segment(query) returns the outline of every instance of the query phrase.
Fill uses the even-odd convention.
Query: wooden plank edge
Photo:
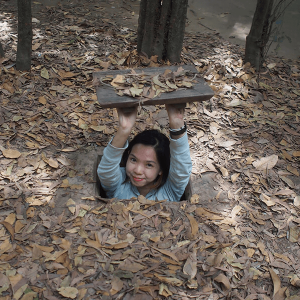
[[[202,102],[211,99],[214,95],[214,93],[211,94],[209,94],[201,95],[201,97],[197,96],[192,96],[179,98],[174,101],[174,99],[170,99],[162,98],[164,99],[155,98],[144,101],[142,100],[144,99],[138,100],[140,99],[134,99],[134,97],[132,101],[129,100],[125,102],[122,102],[116,103],[117,102],[104,104],[103,103],[99,103],[99,105],[103,108],[109,108],[130,107],[135,106],[142,105],[140,106],[149,105],[155,105],[172,104],[185,103],[198,102]]]

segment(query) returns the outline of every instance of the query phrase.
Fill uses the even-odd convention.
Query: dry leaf
[[[219,126],[216,122],[211,122],[210,125],[210,129],[211,133],[215,134],[215,136],[218,132]]]
[[[248,257],[250,257],[250,258],[254,255],[255,251],[255,250],[251,248],[247,248],[249,249],[246,249]]]
[[[28,284],[25,284],[23,285],[18,289],[14,292],[14,297],[12,298],[16,300],[20,299],[23,294],[26,290],[28,286]]]
[[[240,173],[236,173],[231,176],[231,180],[233,183],[236,182],[237,179],[240,175]]]
[[[227,177],[229,174],[228,170],[226,168],[222,167],[220,167],[220,171],[221,171],[223,177]]]
[[[6,82],[7,83],[3,83],[3,85],[2,85],[4,89],[11,93],[12,95],[14,93],[15,89],[14,88],[10,83]]]
[[[281,287],[281,282],[279,277],[275,272],[273,269],[269,268],[269,270],[271,277],[273,281],[273,287],[274,285],[273,293],[273,297],[275,296],[280,289]]]
[[[157,76],[153,76],[152,81],[153,79],[153,83],[163,88],[168,89],[168,86],[159,81],[159,75],[155,75]]]
[[[26,214],[27,218],[33,218],[35,214],[35,208],[34,207],[30,207],[26,210]]]
[[[103,132],[106,128],[106,126],[105,125],[99,126],[92,125],[88,128],[94,129],[92,130],[99,132]]]
[[[63,70],[59,70],[58,73],[60,77],[65,78],[69,78],[77,76],[79,73],[67,72]]]
[[[206,164],[206,165],[210,171],[214,172],[218,172],[217,171],[214,165],[213,166],[214,161],[208,158],[207,157]]]
[[[260,198],[267,206],[273,206],[277,203],[273,201],[273,199],[272,201],[270,197],[264,194],[262,194],[261,193]]]
[[[186,215],[190,222],[191,230],[192,237],[195,238],[198,232],[198,223],[195,218],[191,215],[190,214],[186,214]]]
[[[15,234],[13,226],[9,223],[4,221],[3,221],[1,222],[0,223],[1,224],[7,229],[10,234],[12,238],[13,241],[14,238],[14,232]]]
[[[265,170],[271,169],[276,165],[278,160],[278,156],[276,155],[271,155],[271,156],[260,158],[262,159],[257,160],[252,163],[253,165],[256,169],[264,171]]]
[[[276,63],[271,63],[266,66],[270,69],[273,69],[276,65]]]
[[[37,297],[37,293],[35,292],[28,292],[24,291],[26,292],[22,298],[22,300],[33,300]]]
[[[129,89],[132,96],[133,97],[141,96],[143,92],[143,89],[135,88],[137,87],[133,87]]]
[[[74,200],[70,198],[69,198],[66,204],[71,213],[74,214],[76,210],[76,204]]]
[[[299,176],[299,172],[298,172],[297,168],[294,167],[290,165],[288,165],[287,168],[288,171],[297,176]]]
[[[156,249],[154,250],[158,251],[165,255],[170,257],[176,261],[178,262],[179,261],[175,254],[170,251],[166,250],[153,247],[151,248]]]
[[[132,262],[127,260],[124,261],[123,260],[119,266],[119,269],[126,271],[129,271],[133,273],[136,273],[146,268],[145,267],[145,266],[136,262]]]
[[[159,287],[159,295],[163,296],[164,297],[168,297],[173,295],[172,293],[165,284],[161,283]]]
[[[300,288],[300,278],[295,274],[288,276],[290,277],[290,281],[292,285],[297,287]]]
[[[59,164],[58,165],[58,161],[54,160],[56,159],[50,158],[47,160],[47,162],[50,166],[54,168],[58,168]]]
[[[112,287],[110,291],[111,295],[115,295],[116,294],[120,291],[122,290],[123,286],[123,281],[118,277],[113,277],[113,279],[111,281],[111,285]]]
[[[200,196],[196,194],[194,194],[192,195],[190,200],[191,204],[195,204],[199,203],[200,199]]]
[[[183,281],[179,279],[172,277],[165,277],[155,273],[154,275],[161,281],[168,284],[176,286],[180,286],[183,285]]]
[[[232,150],[233,148],[232,146],[236,144],[238,142],[233,140],[222,141],[218,139],[217,138],[216,143],[219,145],[217,146],[223,147],[227,150]]]
[[[125,81],[125,77],[122,75],[118,75],[111,81],[111,85],[115,87],[119,87],[119,84],[123,84]]]
[[[23,227],[24,229],[25,224],[21,223],[23,222],[19,220],[17,220],[15,224],[15,233],[19,233],[20,232]]]
[[[2,153],[4,157],[13,159],[16,158],[20,157],[21,155],[21,154],[18,150],[12,149],[2,149]]]
[[[10,213],[5,219],[4,221],[10,224],[11,225],[13,225],[15,223],[16,219],[16,214],[14,213]]]
[[[190,276],[190,279],[192,279],[196,276],[197,272],[197,262],[196,255],[194,254],[192,254],[186,261],[183,268],[183,273]]]
[[[47,103],[47,99],[43,96],[42,96],[38,98],[38,100],[41,104],[46,105]]]
[[[289,178],[285,176],[279,176],[284,182],[288,184],[289,187],[294,188],[295,188],[295,186],[292,180]]]
[[[57,291],[63,296],[67,298],[75,299],[76,298],[78,294],[78,290],[74,287],[60,287],[62,288],[58,288]]]
[[[289,232],[289,241],[293,243],[297,243],[299,241],[300,235],[300,227],[296,226],[291,226]]]
[[[211,220],[222,220],[225,218],[221,216],[217,213],[212,211],[210,211],[206,209],[201,207],[197,207],[195,211],[196,215],[201,216],[199,217],[207,218]]]
[[[40,73],[41,77],[42,77],[46,79],[49,79],[49,75],[48,71],[45,67],[41,69],[41,75]]]
[[[231,288],[231,286],[229,280],[224,274],[220,273],[217,277],[214,278],[214,280],[220,283],[222,283],[226,290],[230,290]]]

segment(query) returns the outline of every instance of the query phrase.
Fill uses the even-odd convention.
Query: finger
[[[174,107],[179,110],[185,109],[186,107],[186,103],[176,103],[178,104],[174,104]]]
[[[174,104],[168,104],[164,105],[166,106],[166,109],[170,108],[179,109],[177,110],[185,109],[186,105],[186,103],[176,103]]]
[[[137,110],[137,107],[135,106],[131,106],[133,107],[123,107],[118,109],[124,114],[131,114]]]

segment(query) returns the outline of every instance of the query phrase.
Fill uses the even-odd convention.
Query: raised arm
[[[182,137],[185,133],[185,131],[181,134],[175,134],[180,132],[180,129],[184,128],[185,124],[184,122],[184,118],[185,104],[165,104],[169,119],[170,134],[172,139],[178,139]]]
[[[123,148],[130,134],[133,127],[134,127],[137,115],[137,107],[133,107],[129,109],[127,108],[119,108],[117,109],[119,121],[119,127],[111,143],[111,145],[117,148]]]
[[[98,175],[102,186],[106,192],[108,197],[114,197],[115,192],[119,187],[124,179],[122,171],[120,167],[120,162],[124,151],[126,146],[126,142],[135,123],[137,112],[137,108],[127,109],[122,108],[117,110],[118,111],[119,127],[112,141],[107,146],[104,150],[102,158],[97,170]]]
[[[188,140],[184,118],[185,104],[171,104],[165,106],[168,113],[169,118],[170,134],[170,152],[171,156],[170,165],[169,176],[167,182],[167,187],[169,199],[172,201],[179,201],[182,195],[189,180],[192,168],[192,164],[191,160]]]

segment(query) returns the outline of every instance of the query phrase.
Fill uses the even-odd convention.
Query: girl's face
[[[159,163],[157,159],[156,152],[152,146],[146,146],[142,144],[137,144],[133,146],[132,150],[129,155],[126,165],[126,173],[130,180],[133,185],[136,186],[141,195],[145,195],[150,191],[157,176],[162,174]]]

